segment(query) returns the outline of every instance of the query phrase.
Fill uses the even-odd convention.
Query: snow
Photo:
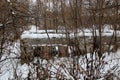
[[[4,24],[0,24],[0,27],[4,26],[2,25]]]
[[[19,43],[14,43],[14,45],[6,47],[8,48],[6,49],[12,53],[7,53],[7,52],[3,55],[1,59],[0,65],[1,71],[0,69],[1,73],[0,76],[0,80],[7,80],[15,78],[14,77],[14,71],[17,65],[18,60],[17,62],[16,60],[14,61],[11,59],[17,56],[16,55],[19,53],[19,49],[18,46],[19,48]]]
[[[10,2],[10,0],[6,0],[9,2]]]
[[[74,37],[75,34],[79,37],[84,36],[84,35],[89,37],[94,35],[93,34],[92,32],[94,31],[90,29],[78,30],[76,31],[78,31],[77,34],[75,33],[77,32],[73,32],[69,31],[71,33],[67,34],[66,35],[66,31],[64,30],[58,30],[58,34],[56,31],[56,30],[38,30],[38,29],[35,25],[31,25],[31,29],[27,31],[24,31],[22,35],[21,36],[22,39],[27,38],[34,38],[32,39],[36,38],[40,39],[41,38],[48,38],[49,35],[49,38],[66,38],[67,35],[69,35],[71,38]],[[102,31],[102,36],[112,36],[113,35],[115,31],[113,30],[111,29],[111,25],[106,25],[108,24],[104,25],[105,26],[103,30]],[[96,35],[99,36],[99,31],[98,30],[94,30],[96,31]],[[117,36],[120,37],[120,31],[116,31],[117,32]],[[45,32],[47,31],[47,33]]]
[[[46,30],[38,30],[37,27],[33,25],[31,26],[31,29],[27,31],[25,31],[23,32],[23,35],[21,35],[21,38],[23,39],[23,38],[48,38],[48,35],[50,38],[62,38],[62,37],[65,38],[66,37],[66,34],[63,34],[64,30],[62,30],[60,31],[59,29],[58,32],[62,32],[61,34],[60,33],[58,34],[56,33],[56,30],[47,30],[47,33],[46,33]],[[47,34],[48,33],[48,34]]]
[[[76,64],[75,67],[76,69],[73,70],[77,71],[77,69],[80,69],[79,74],[76,75],[76,77],[80,77],[80,79],[78,80],[83,80],[84,76],[87,76],[87,72],[86,74],[87,68],[86,69],[87,64],[87,60],[85,58],[86,55],[89,62],[91,61],[90,55],[92,54],[88,53],[84,56],[79,56],[79,58],[76,56],[74,59],[70,57],[66,58],[67,57],[59,58],[55,57],[54,60],[43,60],[39,58],[35,57],[33,62],[32,62],[28,65],[29,64],[25,64],[21,65],[19,59],[17,59],[15,58],[20,56],[20,43],[19,41],[15,42],[14,41],[13,45],[10,45],[5,49],[9,50],[7,51],[6,50],[2,57],[0,61],[0,80],[16,80],[18,77],[21,80],[25,80],[28,76],[28,75],[30,71],[33,75],[31,76],[36,79],[36,67],[38,66],[34,65],[35,62],[36,64],[39,59],[39,64],[36,65],[43,65],[39,67],[42,67],[44,69],[48,69],[49,73],[52,72],[51,75],[53,77],[55,77],[59,74],[66,79],[73,80],[74,80],[73,75],[71,75],[70,70],[73,66],[73,62],[75,59],[75,63],[79,62],[78,66],[78,68]],[[102,76],[97,80],[101,80],[105,79],[103,77],[109,73],[113,73],[117,76],[119,77],[120,71],[119,73],[120,67],[120,50],[117,50],[117,52],[108,54],[109,53],[104,53],[102,59],[100,59],[101,64],[102,65],[98,66],[100,70],[100,75],[98,76]],[[48,37],[44,30],[37,30],[36,27],[34,26],[29,30],[24,32],[21,38],[46,38]],[[59,38],[64,37],[66,37],[66,35],[61,33],[57,34],[56,35],[54,30],[48,30],[50,38],[55,37]],[[110,29],[108,31],[108,28],[105,28],[103,31],[102,35],[107,36],[112,36],[114,31]],[[92,36],[91,30],[87,29],[86,29],[82,31],[79,30],[78,36],[82,36],[83,34],[82,32],[84,31],[86,36]],[[95,53],[94,52],[93,59],[93,63],[97,65],[99,63]],[[69,34],[71,35],[69,36],[74,36],[74,32]],[[120,33],[118,30],[117,32],[118,36]],[[36,32],[37,31],[37,34],[33,34]],[[99,75],[95,74],[93,74],[97,76]],[[53,80],[56,79],[54,78],[53,78]],[[10,51],[10,53],[8,52],[9,51]],[[53,33],[54,31],[54,35]],[[53,45],[55,45],[54,43]],[[94,65],[93,67],[95,67]],[[43,34],[40,34],[41,33]],[[70,53],[70,50],[69,51]]]
[[[48,38],[49,35],[49,37],[50,38],[65,38],[66,36],[62,34],[48,34],[48,35],[46,34],[25,34],[21,36],[22,40],[24,38],[34,38],[32,39],[37,38]]]
[[[28,77],[29,70],[29,66],[26,64],[21,65],[19,64],[17,68],[17,72],[16,70],[18,76],[19,76],[24,79]]]
[[[13,46],[9,46],[9,50],[10,49],[12,50],[10,55],[8,54],[7,53],[2,56],[1,60],[2,60],[7,59],[5,61],[2,61],[0,64],[0,80],[11,80],[9,79],[15,80],[15,75],[17,75],[17,76],[16,80],[18,78],[22,80],[26,79],[28,76],[28,74],[30,71],[35,74],[31,77],[36,77],[36,73],[34,72],[36,72],[35,68],[36,68],[31,62],[30,65],[26,64],[21,65],[19,59],[8,59],[5,58],[19,57],[18,56],[20,55],[17,53],[21,52],[19,50],[19,42],[15,42]],[[34,63],[36,63],[38,59],[40,61],[40,63],[44,69],[48,68],[49,72],[52,72],[56,74],[52,74],[50,75],[54,77],[58,74],[60,74],[64,76],[64,78],[72,80],[74,80],[73,76],[70,73],[69,67],[70,69],[73,65],[73,58],[68,58],[64,57],[62,58],[54,58],[54,62],[53,60],[43,60],[39,59],[40,58],[34,58]],[[103,57],[104,55],[105,57],[103,59],[104,64],[100,66],[102,66],[104,67],[100,69],[100,75],[103,76],[107,74],[108,72],[113,73],[115,73],[115,75],[119,75],[118,73],[120,72],[118,72],[120,69],[120,50],[119,50],[115,53],[111,53],[113,54],[108,55],[108,53],[104,53]],[[76,76],[80,77],[81,75],[81,80],[86,74],[84,73],[87,69],[86,68],[86,61],[84,57],[85,56],[79,56],[79,67],[83,73],[85,74],[80,74]],[[91,61],[90,54],[89,52],[87,55],[88,61]],[[97,60],[95,56],[95,53],[93,57],[94,61],[94,63],[98,64],[97,63]],[[116,69],[117,70],[113,69],[116,65]],[[77,57],[74,59],[77,60]],[[102,78],[100,79],[102,80]]]

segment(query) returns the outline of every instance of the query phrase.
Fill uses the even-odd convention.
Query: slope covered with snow
[[[25,64],[21,65],[20,63],[20,59],[18,58],[20,54],[19,53],[19,42],[16,43],[15,42],[13,46],[9,46],[9,48],[11,51],[11,53],[9,54],[4,54],[1,59],[0,64],[0,80],[16,80],[18,79],[23,80],[27,79],[30,73],[32,74],[31,77],[31,79],[35,79],[37,80],[37,69],[38,65],[40,68],[39,70],[41,71],[47,70],[51,78],[50,78],[52,80],[56,80],[56,78],[53,78],[59,76],[59,79],[61,76],[61,79],[66,79],[75,80],[74,77],[75,76],[80,80],[84,80],[84,77],[87,76],[88,76],[87,73],[89,70],[87,67],[87,62],[85,56],[81,56],[72,58],[68,57],[70,58],[62,57],[64,58],[54,58],[54,60],[42,60],[38,58],[35,58],[33,62],[28,65],[29,64]],[[103,80],[103,78],[109,74],[113,74],[112,73],[118,77],[119,79],[120,69],[120,50],[119,50],[115,53],[111,53],[113,54],[108,55],[108,53],[104,53],[104,54],[101,60],[100,59],[101,64],[99,65],[97,69],[93,66],[96,74],[93,75],[98,76],[98,72],[99,72],[99,76],[98,80]],[[93,62],[96,66],[99,62],[96,56],[94,54],[93,58]],[[91,60],[89,52],[86,56],[87,56],[88,62],[92,61]],[[74,73],[70,71],[74,70],[76,74],[71,74]],[[74,67],[73,69],[73,65],[75,63]],[[47,76],[47,79],[49,79],[49,78]],[[98,70],[100,71],[97,72],[97,70]],[[42,71],[41,73],[42,76]],[[90,64],[89,65],[90,67]]]

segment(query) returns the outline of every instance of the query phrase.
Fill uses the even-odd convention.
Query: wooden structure
[[[68,42],[64,39],[52,39],[50,40],[51,42],[48,41],[48,39],[22,39],[20,44],[21,46],[20,45],[21,53],[21,61],[22,65],[24,63],[28,63],[32,61],[34,61],[32,60],[36,57],[38,57],[42,59],[51,59],[56,56],[57,57],[67,57],[68,55],[68,46],[66,42]]]

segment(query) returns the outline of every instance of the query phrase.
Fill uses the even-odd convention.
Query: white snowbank
[[[22,80],[26,79],[28,77],[28,73],[29,73],[31,69],[32,74],[33,72],[33,77],[36,77],[36,72],[35,68],[36,68],[34,64],[33,66],[31,62],[31,65],[24,64],[22,65],[20,64],[19,59],[8,59],[0,63],[0,80],[8,80],[12,79],[15,80],[15,76],[16,74],[18,78]],[[42,63],[42,67],[46,69],[47,67],[49,71],[58,74],[58,73],[64,76],[64,78],[74,80],[73,76],[70,74],[70,70],[68,69],[72,68],[73,64],[73,58],[68,58],[62,57],[64,58],[54,58],[54,61],[50,60],[48,61],[39,59],[40,63]],[[116,53],[108,55],[108,53],[106,53],[104,54],[105,58],[104,56],[103,62],[105,62],[103,68],[100,69],[101,76],[107,75],[106,74],[110,71],[112,73],[114,73],[119,76],[118,72],[120,69],[120,51],[119,49]],[[10,55],[6,54],[3,55],[1,60],[3,60],[7,58],[13,57],[17,57],[19,55],[15,55],[20,53],[19,52],[19,48],[18,50],[19,44],[20,43],[15,43],[13,47],[12,45],[10,48],[12,51],[12,53]],[[79,60],[79,67],[81,71],[85,72],[86,70],[86,59],[85,61],[84,56],[80,56],[78,60]],[[112,70],[113,67],[117,65],[118,67],[116,71]],[[92,60],[90,58],[90,53],[87,54],[88,61]],[[85,77],[85,73],[83,74],[79,74],[78,76],[82,78],[80,79],[82,79],[84,75]],[[55,74],[51,74],[51,76],[55,77],[56,76]],[[95,62],[94,63],[96,62],[97,64],[97,60],[95,60],[96,58],[94,57]],[[75,59],[76,60],[75,63],[77,63],[77,60]],[[34,59],[36,59],[35,63],[37,60],[37,58]],[[15,52],[16,54],[14,54]]]
[[[76,30],[79,32],[75,33],[77,32],[73,32],[69,31],[69,34],[68,33],[67,35],[65,30],[57,30],[57,33],[56,30],[39,30],[35,27],[37,26],[31,25],[31,29],[27,31],[24,31],[22,35],[21,36],[22,40],[24,38],[48,38],[49,35],[50,38],[67,38],[65,37],[69,35],[72,39],[73,36],[74,38],[74,35],[77,35],[78,37],[83,36],[89,36],[87,37],[93,36],[93,30],[89,29],[80,30]],[[111,25],[104,25],[104,29],[102,31],[102,36],[112,36],[115,32],[115,31],[111,29]],[[120,31],[116,31],[118,37],[120,37]],[[94,30],[96,31],[96,35],[99,36],[99,30]],[[48,35],[47,34],[48,32]]]

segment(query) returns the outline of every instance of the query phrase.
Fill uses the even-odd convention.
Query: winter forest
[[[120,0],[0,0],[0,80],[120,80]]]

